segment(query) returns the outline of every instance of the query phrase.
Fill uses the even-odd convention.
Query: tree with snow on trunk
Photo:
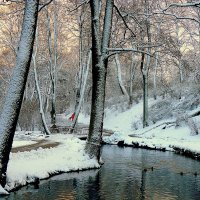
[[[0,119],[0,184],[3,188],[6,183],[6,174],[10,151],[11,151],[12,145],[13,140],[16,127],[21,106],[26,83],[30,65],[33,48],[36,27],[37,21],[39,0],[25,0],[25,7],[24,16],[21,34],[17,55],[16,63],[6,96]]]

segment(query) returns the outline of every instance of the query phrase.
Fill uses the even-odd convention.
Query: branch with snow
[[[164,9],[163,10],[163,11],[167,11],[169,8],[176,7],[198,7],[199,9],[200,5],[200,1],[196,1],[198,2],[192,2],[188,3],[190,2],[186,3],[173,3],[169,5],[169,6]]]
[[[126,52],[130,52],[143,53],[152,57],[154,57],[154,55],[148,53],[148,52],[140,50],[133,48],[107,48],[108,51],[112,51],[113,52],[109,54],[108,57],[109,57],[116,54]]]

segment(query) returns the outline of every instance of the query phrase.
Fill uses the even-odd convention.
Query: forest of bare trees
[[[57,121],[57,114],[66,113],[66,114],[75,113],[75,119],[72,124],[72,133],[76,125],[80,111],[91,116],[86,150],[91,156],[100,159],[100,148],[102,136],[104,109],[124,101],[127,109],[143,100],[143,127],[147,127],[151,123],[155,123],[148,105],[148,99],[161,97],[173,100],[182,99],[187,95],[199,96],[200,71],[200,1],[158,0],[74,0],[62,0],[40,1],[36,0],[14,1],[7,1],[0,1],[0,106],[1,110],[0,127],[0,169],[0,184],[5,185],[4,178],[15,129],[26,130],[44,130],[45,134],[50,134],[49,127],[56,127]]]

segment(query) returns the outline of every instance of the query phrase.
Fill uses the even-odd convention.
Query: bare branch
[[[129,31],[130,31],[134,38],[135,37],[136,37],[135,33],[130,29],[122,14],[116,5],[114,3],[114,7],[119,15],[122,19],[124,23],[124,24]]]
[[[87,0],[78,5],[74,8],[71,10],[68,11],[71,12],[72,12],[76,10],[80,7],[85,4],[87,4],[91,1],[89,0]]]
[[[161,14],[174,17],[175,18],[181,20],[190,20],[195,22],[200,23],[200,21],[194,18],[188,17],[183,17],[175,15],[175,14],[163,11],[161,12],[155,12],[152,14]]]
[[[127,14],[129,16],[137,23],[140,28],[144,31],[144,29],[134,14],[129,14],[131,13]]]
[[[40,5],[38,9],[38,13],[39,12],[45,7],[50,4],[53,0],[50,0],[45,3],[41,4]]]
[[[169,6],[164,9],[163,10],[163,11],[167,11],[169,8],[174,7],[198,7],[199,9],[200,5],[200,1],[196,1],[198,2],[184,3],[173,3],[169,5]]]
[[[152,57],[154,57],[154,55],[150,54],[145,51],[140,50],[133,48],[107,48],[108,51],[112,51],[112,53],[108,54],[107,58],[108,57],[109,57],[116,54],[121,53],[130,52],[143,53]]]

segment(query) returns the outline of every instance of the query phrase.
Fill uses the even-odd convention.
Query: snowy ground
[[[54,148],[46,149],[40,148],[37,150],[27,151],[25,152],[11,153],[7,171],[7,184],[4,188],[8,191],[20,186],[26,185],[27,183],[34,182],[37,178],[42,179],[47,178],[51,175],[56,174],[60,172],[65,172],[81,170],[91,168],[98,168],[99,166],[96,160],[90,158],[86,155],[84,151],[85,141],[82,141],[76,138],[71,135],[65,135],[57,134],[44,139],[49,140],[61,143],[60,145]],[[31,137],[35,139],[43,139],[45,138],[40,134],[29,134],[25,136],[22,132],[21,134],[17,134],[14,143],[15,147],[17,143],[21,143],[22,146],[30,144],[30,141],[26,141],[26,139]],[[0,194],[5,191],[0,187]],[[23,140],[19,141],[19,140],[23,135]]]
[[[61,143],[60,145],[54,148],[46,149],[38,148],[40,149],[25,152],[11,153],[7,174],[8,177],[5,189],[9,191],[19,186],[27,185],[27,183],[34,182],[37,178],[42,179],[47,178],[51,175],[61,172],[66,172],[91,168],[98,168],[99,166],[96,160],[91,160],[84,152],[84,148],[85,142],[78,139],[70,135],[64,135],[56,134],[45,139],[48,140]],[[142,102],[134,105],[131,109],[121,112],[114,108],[110,108],[105,111],[104,128],[109,129],[114,131],[114,134],[103,138],[106,143],[112,144],[116,144],[120,141],[124,141],[124,143],[130,145],[138,143],[140,146],[144,146],[161,149],[163,148],[167,150],[173,150],[173,147],[176,147],[200,154],[200,134],[196,135],[191,134],[191,128],[183,124],[177,128],[174,124],[164,124],[167,122],[174,121],[173,118],[160,121],[144,129],[143,130],[141,121],[142,113]],[[33,135],[31,132],[17,132],[15,136],[13,147],[28,145],[35,143],[38,140],[44,139],[44,134],[43,136],[40,131]],[[79,123],[89,124],[89,117],[82,114],[79,115]],[[153,105],[158,102],[150,99],[149,106]],[[65,121],[69,118],[63,114],[61,118]],[[5,192],[0,186],[0,194]]]
[[[12,147],[19,147],[29,145],[34,144],[37,142],[35,141],[13,141],[13,143]]]
[[[105,111],[104,128],[112,130],[115,132],[112,136],[105,136],[104,139],[105,142],[111,144],[116,144],[120,141],[124,141],[125,144],[132,145],[132,143],[137,143],[141,146],[146,146],[152,148],[171,150],[173,150],[173,147],[176,147],[196,153],[200,153],[200,135],[191,135],[191,129],[187,125],[183,125],[179,127],[177,127],[173,124],[166,125],[165,122],[174,121],[176,119],[167,119],[163,121],[160,121],[144,129],[142,127],[142,123],[141,121],[143,108],[142,110],[143,103],[141,102],[132,106],[132,108],[120,113],[116,110],[108,109]],[[79,122],[87,124],[89,123],[89,118],[81,114]],[[150,98],[149,105],[150,106],[154,104],[158,102],[151,99]]]

